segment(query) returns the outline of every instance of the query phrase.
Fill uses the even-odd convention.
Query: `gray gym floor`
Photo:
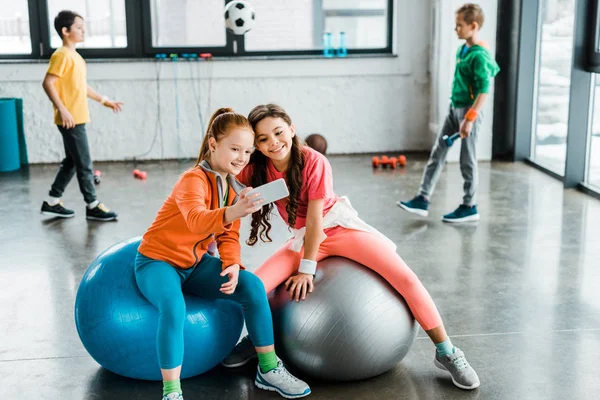
[[[481,378],[481,388],[468,392],[453,386],[448,375],[433,366],[434,347],[422,332],[406,358],[392,371],[373,379],[355,383],[335,384],[307,379],[313,390],[313,399],[595,399],[600,389],[600,201],[575,191],[565,191],[560,182],[524,164],[480,163],[479,207],[483,219],[477,224],[459,226],[441,223],[439,217],[461,203],[462,181],[457,164],[447,164],[435,193],[429,219],[422,219],[402,211],[394,203],[399,199],[410,199],[418,187],[425,160],[410,160],[406,169],[372,172],[368,156],[331,156],[337,193],[348,196],[362,217],[398,243],[398,251],[426,285],[439,308],[453,342],[463,350]],[[46,219],[38,212],[56,171],[56,166],[35,166],[26,171],[0,175],[0,371],[1,399],[160,399],[161,383],[124,379],[100,368],[81,345],[73,322],[73,306],[78,284],[87,266],[103,250],[122,240],[143,234],[180,173],[194,161],[148,164],[141,166],[149,175],[147,182],[132,179],[133,166],[119,163],[95,165],[103,171],[103,181],[98,188],[100,200],[121,214],[118,223],[86,222],[83,202],[74,179],[64,197],[65,204],[77,210],[75,218],[67,220]],[[229,371],[218,368],[202,376],[182,381],[185,399],[278,399],[279,395],[258,390],[253,384],[254,366]],[[243,249],[249,265],[255,265],[269,254],[265,246],[252,254]]]

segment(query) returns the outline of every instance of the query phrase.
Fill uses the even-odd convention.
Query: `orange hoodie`
[[[233,264],[239,264],[241,268],[239,235],[240,219],[223,226],[225,208],[223,201],[222,177],[210,168],[208,162],[202,161],[200,165],[184,172],[180,177],[169,196],[160,209],[154,221],[143,237],[138,251],[146,257],[167,262],[176,268],[189,269],[196,265],[207,251],[208,244],[216,239],[223,269]],[[228,175],[228,206],[235,204],[239,193],[245,187]]]

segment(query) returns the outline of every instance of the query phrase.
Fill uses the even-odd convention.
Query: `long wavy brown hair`
[[[290,161],[286,173],[286,182],[288,187],[289,193],[288,203],[286,209],[288,216],[287,224],[291,227],[295,226],[299,197],[302,185],[302,171],[304,167],[304,157],[302,151],[302,145],[299,140],[297,134],[292,138],[291,154]],[[261,210],[252,215],[251,231],[247,244],[251,246],[257,243],[259,237],[264,242],[271,241],[269,234],[271,228],[270,219],[273,203],[261,207]],[[267,104],[254,107],[247,117],[254,130],[257,124],[265,118],[280,118],[289,126],[293,125],[291,119],[284,109],[275,104]],[[251,179],[251,187],[257,187],[267,183],[267,157],[259,151],[255,151],[250,158],[249,165],[252,165],[253,171]]]
[[[254,133],[253,129],[248,120],[244,115],[236,113],[230,108],[219,108],[212,115],[208,124],[207,130],[202,143],[196,166],[198,166],[203,160],[210,161],[210,150],[209,139],[213,138],[218,142],[227,135],[229,130],[233,128],[245,128]]]

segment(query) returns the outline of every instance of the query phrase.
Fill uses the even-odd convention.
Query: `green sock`
[[[257,353],[258,357],[258,362],[262,373],[266,373],[276,368],[278,363],[277,357],[275,351],[264,353]]]
[[[176,392],[180,394],[182,394],[181,385],[180,386],[180,381],[181,380],[177,379],[175,380],[167,381],[163,381],[163,396],[165,396],[171,393]]]

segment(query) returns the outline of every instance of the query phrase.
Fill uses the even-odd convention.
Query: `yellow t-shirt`
[[[51,56],[47,73],[60,77],[55,82],[55,86],[61,100],[74,119],[76,124],[82,124],[90,121],[87,97],[86,63],[82,57],[77,52],[66,47],[60,47]],[[54,122],[58,125],[62,125],[62,121],[59,111],[54,106]]]

